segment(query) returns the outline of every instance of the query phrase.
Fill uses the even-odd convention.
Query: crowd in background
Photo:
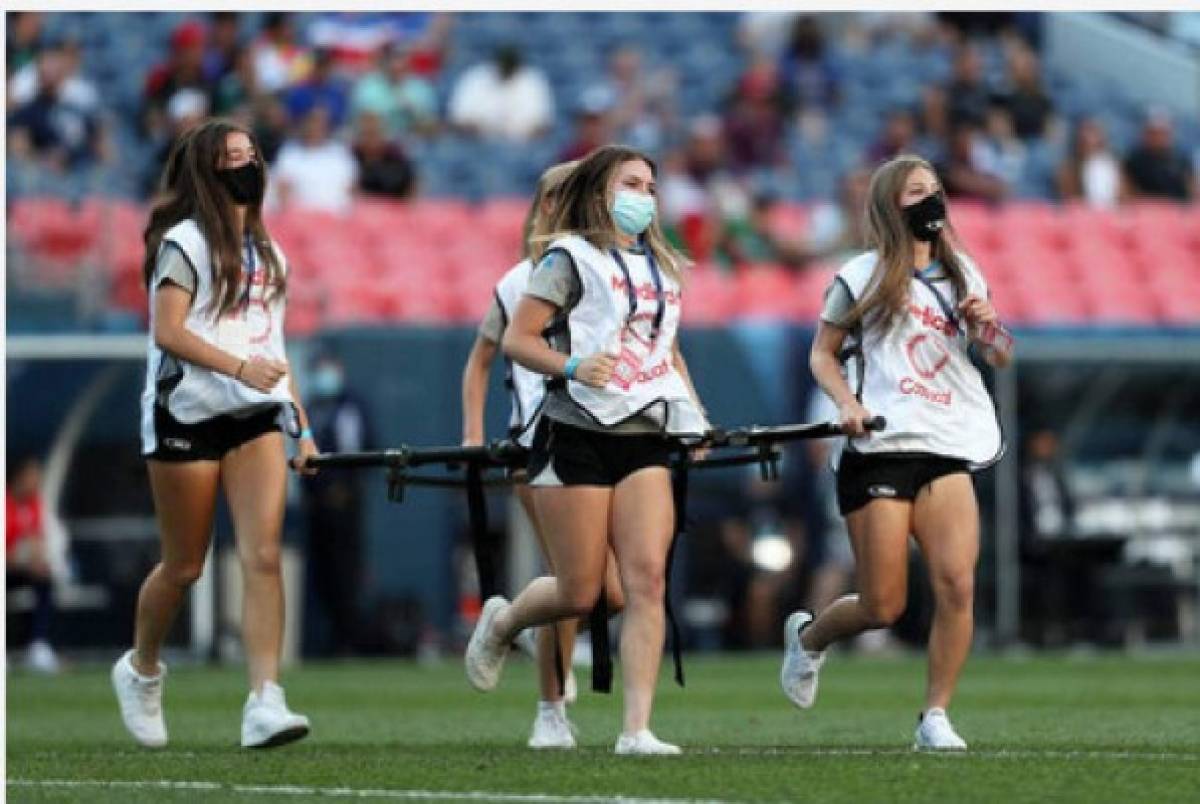
[[[729,47],[739,57],[721,102],[698,114],[683,114],[676,98],[689,76],[668,61],[651,63],[637,46],[616,44],[604,56],[608,67],[573,97],[556,97],[546,71],[530,62],[517,40],[470,56],[474,62],[448,82],[440,80],[455,40],[453,14],[325,14],[305,17],[279,12],[249,15],[226,11],[184,18],[161,45],[161,59],[144,75],[134,146],[113,144],[113,115],[81,63],[79,40],[45,33],[45,15],[27,11],[9,14],[7,76],[8,164],[65,173],[103,166],[120,175],[135,170],[137,193],[149,197],[173,142],[187,127],[208,114],[229,115],[254,130],[273,176],[270,207],[318,209],[345,215],[357,196],[409,199],[421,193],[422,166],[413,149],[450,136],[514,144],[546,142],[560,119],[572,120],[571,132],[555,155],[570,160],[605,142],[620,140],[658,158],[663,212],[672,237],[697,259],[727,265],[760,261],[798,267],[814,260],[833,260],[861,246],[858,215],[871,166],[900,152],[918,152],[937,165],[951,197],[996,205],[1013,196],[1034,150],[1049,142],[1063,155],[1054,172],[1052,195],[1107,208],[1136,198],[1195,199],[1194,157],[1175,142],[1175,122],[1163,109],[1146,109],[1135,144],[1121,152],[1110,145],[1104,123],[1092,115],[1069,119],[1055,107],[1036,48],[1037,28],[1026,14],[858,14],[832,25],[830,16],[775,12],[743,14]],[[786,175],[794,142],[820,142],[839,137],[833,122],[850,89],[838,54],[863,52],[898,36],[914,49],[948,53],[952,65],[948,79],[921,85],[917,103],[895,105],[878,121],[873,142],[837,176],[837,193],[817,201],[805,228],[782,237],[769,221],[780,194],[763,173]],[[1001,48],[1004,75],[988,74],[979,46],[984,43]]]

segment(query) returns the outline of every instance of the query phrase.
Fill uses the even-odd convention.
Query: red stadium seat
[[[760,318],[780,320],[793,320],[797,315],[797,304],[794,279],[788,271],[777,265],[765,264],[752,264],[739,269],[734,280],[734,293],[735,305],[732,313],[735,318]]]
[[[996,211],[994,219],[1003,240],[1037,240],[1052,248],[1061,247],[1065,241],[1063,224],[1056,207],[1042,202],[1015,201],[1007,204]]]
[[[703,264],[694,267],[686,276],[683,294],[683,321],[685,325],[700,326],[720,324],[727,322],[734,305],[734,285],[730,277],[714,266]]]

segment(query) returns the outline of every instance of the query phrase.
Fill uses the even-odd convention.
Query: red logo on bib
[[[924,333],[920,333],[909,339],[904,347],[910,364],[919,376],[928,380],[932,379],[949,363],[950,355],[944,344]]]

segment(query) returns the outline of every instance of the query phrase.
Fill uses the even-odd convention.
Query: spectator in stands
[[[381,47],[377,54],[377,69],[361,78],[352,90],[351,108],[356,117],[365,112],[376,114],[383,119],[388,137],[393,138],[409,132],[428,134],[436,132],[438,125],[438,111],[436,91],[430,81],[413,73],[410,68],[410,56],[408,51],[391,42]]]
[[[607,106],[611,107],[611,125],[615,139],[639,149],[653,151],[661,147],[671,125],[673,99],[677,81],[673,69],[666,67],[653,71],[645,70],[640,49],[626,44],[617,48],[610,56],[608,74],[602,82],[590,88],[588,92],[605,93]]]
[[[920,150],[917,146],[917,121],[913,111],[904,107],[895,107],[887,114],[880,137],[869,149],[866,156],[869,164],[873,165],[881,163],[903,153],[916,153]]]
[[[240,28],[241,18],[237,12],[227,11],[217,11],[210,14],[211,25],[203,61],[204,73],[208,81],[216,84],[235,67],[237,58],[242,49]]]
[[[866,239],[863,227],[862,211],[865,207],[870,183],[870,171],[865,168],[857,168],[847,172],[842,178],[836,203],[820,202],[814,206],[809,220],[803,249],[805,260],[841,264],[853,254],[859,253],[866,249]]]
[[[331,137],[329,112],[324,105],[314,105],[300,122],[300,139],[286,141],[281,148],[274,168],[273,183],[278,189],[278,201],[280,206],[324,211],[343,215],[349,212],[358,178],[358,168],[353,154],[346,144]]]
[[[382,117],[374,112],[364,111],[357,117],[356,136],[352,150],[358,166],[358,188],[363,194],[396,198],[407,198],[412,196],[416,184],[413,164],[395,141],[388,138]]]
[[[361,613],[359,603],[364,555],[363,474],[352,470],[332,469],[303,479],[303,505],[307,528],[307,559],[313,585],[330,626],[327,654],[342,656],[354,653],[359,645]],[[372,426],[365,403],[346,387],[344,367],[335,355],[321,352],[313,363],[307,409],[311,431],[325,450],[332,452],[352,452],[373,448]]]
[[[659,190],[664,220],[693,259],[700,261],[710,258],[717,244],[726,218],[744,214],[750,203],[744,190],[728,169],[723,131],[720,120],[707,114],[693,121],[685,149],[680,157],[665,160]]]
[[[975,124],[964,121],[953,127],[950,138],[949,149],[945,165],[938,170],[943,178],[946,193],[953,198],[998,203],[1007,197],[1009,189],[1002,178],[988,170],[992,167],[987,165],[985,160],[981,161],[981,135],[979,127]]]
[[[59,42],[46,42],[40,52],[55,51],[61,60],[61,68],[64,75],[58,93],[59,100],[73,107],[90,113],[98,111],[99,95],[94,83],[81,72],[81,48],[78,40],[69,39]],[[31,102],[40,92],[40,82],[38,62],[36,58],[10,77],[8,85],[8,108],[13,109]]]
[[[184,88],[174,94],[167,105],[168,135],[163,144],[158,150],[143,181],[144,195],[150,196],[155,190],[163,169],[171,152],[179,140],[190,128],[204,119],[208,112],[208,98],[200,90],[192,88]]]
[[[1006,106],[995,104],[990,107],[985,117],[985,124],[976,141],[973,160],[982,172],[996,177],[1009,187],[1016,187],[1022,178],[1027,160],[1026,145],[1016,136],[1013,120]]]
[[[449,107],[450,122],[460,130],[479,136],[522,142],[541,137],[548,131],[554,121],[554,102],[550,84],[540,69],[522,64],[520,49],[508,44],[497,49],[491,62],[478,64],[468,69],[459,79],[452,92]]]
[[[277,96],[272,94],[261,94],[254,106],[254,135],[263,158],[269,164],[274,164],[285,141],[290,135],[291,125],[284,102]]]
[[[8,118],[9,152],[19,160],[24,153],[54,171],[78,170],[109,158],[103,125],[94,108],[82,105],[78,93],[71,93],[67,84],[69,63],[61,47],[50,47],[40,52],[37,62],[36,93],[26,102],[16,108]]]
[[[1105,129],[1099,121],[1093,118],[1084,118],[1077,124],[1071,150],[1067,158],[1059,168],[1056,178],[1059,197],[1066,201],[1082,201],[1092,207],[1113,208],[1128,199],[1128,185],[1121,162],[1109,146]]]
[[[212,106],[215,115],[235,115],[254,108],[262,93],[259,88],[257,74],[254,67],[253,54],[249,47],[240,47],[232,56],[231,67],[219,81],[214,92]]]
[[[1191,201],[1194,194],[1192,165],[1185,156],[1174,148],[1174,136],[1172,122],[1168,114],[1161,110],[1154,110],[1148,115],[1143,127],[1139,145],[1128,155],[1125,165],[1134,196],[1143,199],[1168,199],[1183,202]]]
[[[748,215],[725,221],[716,255],[718,262],[734,267],[750,264],[779,264],[796,268],[803,263],[803,250],[797,237],[786,237],[776,232],[771,222],[771,211],[778,201],[770,194],[760,193],[751,202]]]
[[[731,165],[736,169],[743,170],[780,165],[785,160],[784,143],[785,133],[783,91],[777,67],[770,59],[760,58],[755,61],[739,81],[724,123]]]
[[[1011,116],[1015,134],[1024,141],[1045,136],[1054,110],[1052,101],[1042,85],[1039,62],[1035,53],[1028,46],[1019,45],[1010,49],[1008,57],[1008,76],[1006,84],[998,94],[998,102],[1005,107]]]
[[[333,54],[330,50],[322,49],[315,52],[311,69],[306,78],[287,90],[285,101],[290,118],[295,122],[304,119],[312,108],[323,105],[329,116],[331,130],[338,131],[346,120],[349,97],[349,89],[335,70]]]
[[[571,141],[559,154],[555,162],[566,162],[581,159],[596,148],[612,141],[613,117],[607,93],[594,87],[584,92],[575,119],[575,130]]]
[[[982,125],[992,101],[992,93],[988,87],[984,76],[982,59],[977,47],[971,43],[960,46],[955,56],[951,80],[945,87],[947,123],[951,129],[963,123]]]
[[[166,61],[152,69],[145,82],[143,120],[144,131],[154,140],[164,139],[168,125],[166,117],[166,107],[171,98],[181,89],[195,88],[210,96],[215,86],[205,74],[204,64],[206,33],[203,25],[195,20],[182,23],[171,34],[169,44],[169,55]]]
[[[25,67],[35,62],[41,46],[42,34],[42,14],[38,12],[22,11],[13,11],[6,14],[7,20],[6,53],[6,75],[10,77]]]
[[[283,12],[272,12],[265,15],[260,36],[253,46],[255,66],[259,85],[264,92],[275,93],[304,78],[309,68],[309,59],[305,48],[298,44],[291,15]]]
[[[791,105],[803,114],[817,113],[823,117],[835,107],[840,99],[840,73],[833,57],[829,52],[825,34],[816,16],[806,15],[797,18],[792,25],[790,40],[781,60],[780,69],[784,92]]]
[[[54,610],[51,569],[45,540],[43,503],[41,495],[41,463],[36,457],[23,456],[9,463],[6,490],[6,589],[30,588],[35,599],[26,665],[36,672],[53,673],[59,670],[58,660],[49,640]]]

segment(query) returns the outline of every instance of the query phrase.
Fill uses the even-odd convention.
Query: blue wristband
[[[574,380],[576,371],[583,360],[575,355],[568,358],[564,367],[564,377],[569,380]]]
[[[299,439],[302,440],[307,439],[312,441],[314,437],[311,429],[306,427],[300,432]]]

